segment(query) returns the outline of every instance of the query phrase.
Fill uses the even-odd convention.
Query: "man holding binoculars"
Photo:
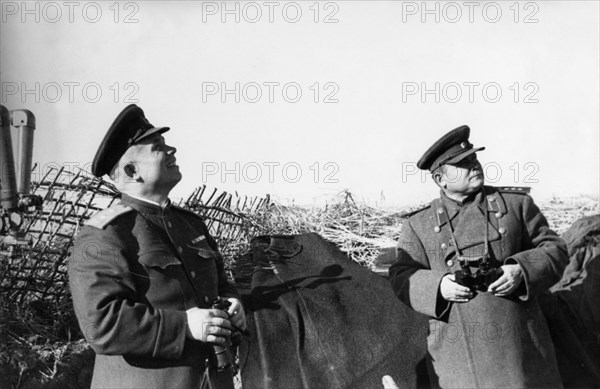
[[[69,265],[69,279],[75,311],[85,338],[97,354],[91,386],[95,388],[198,388],[202,387],[233,388],[231,357],[228,353],[232,335],[238,330],[245,330],[244,311],[237,292],[225,276],[222,256],[202,219],[193,213],[173,205],[168,198],[170,191],[182,178],[175,156],[176,149],[166,144],[162,135],[169,127],[153,127],[138,106],[130,105],[119,114],[105,136],[93,160],[92,173],[98,177],[108,175],[122,195],[120,203],[103,210],[88,220],[78,233]]]
[[[428,350],[427,365],[431,387],[467,388],[524,387],[562,387],[547,324],[535,297],[558,281],[568,261],[566,245],[549,227],[547,221],[524,188],[502,188],[485,186],[483,169],[475,154],[484,148],[474,148],[469,141],[469,126],[461,126],[444,135],[427,150],[416,165],[421,169],[430,171],[433,179],[440,189],[440,197],[415,212],[405,220],[396,250],[396,261],[390,268],[389,275],[395,294],[409,307],[429,317]]]

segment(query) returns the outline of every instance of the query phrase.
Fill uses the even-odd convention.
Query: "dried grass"
[[[402,217],[403,213],[394,211],[386,211],[355,202],[350,192],[344,191],[323,208],[305,208],[294,206],[284,206],[274,202],[269,209],[254,220],[261,235],[276,234],[297,234],[309,232],[314,232],[335,243],[348,254],[351,259],[364,266],[370,266],[381,249],[394,246],[400,232]]]

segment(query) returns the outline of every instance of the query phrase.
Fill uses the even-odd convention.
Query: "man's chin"
[[[483,176],[481,176],[474,178],[471,182],[471,186],[476,190],[477,190],[481,189],[484,185],[484,180]]]
[[[168,168],[169,171],[171,175],[176,176],[178,176],[180,181],[182,175],[180,169],[178,165],[174,165],[174,166]]]
[[[182,179],[182,174],[179,170],[178,168],[171,172],[171,176],[170,181],[173,187],[179,183]]]

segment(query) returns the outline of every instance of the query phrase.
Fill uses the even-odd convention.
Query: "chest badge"
[[[196,244],[200,242],[205,240],[206,239],[204,235],[201,235],[197,237],[191,241],[192,244]]]

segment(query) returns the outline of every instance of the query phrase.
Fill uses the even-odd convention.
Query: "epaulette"
[[[494,187],[499,191],[505,193],[525,194],[529,194],[531,190],[531,187],[516,187],[508,186],[506,187]]]
[[[402,218],[408,218],[426,209],[430,208],[431,204],[432,203],[428,203],[417,207],[416,209],[412,209],[412,210],[401,213],[400,216]]]
[[[85,222],[84,225],[92,226],[100,229],[104,229],[107,225],[118,217],[133,210],[133,208],[127,205],[120,203],[118,203],[97,213]]]

